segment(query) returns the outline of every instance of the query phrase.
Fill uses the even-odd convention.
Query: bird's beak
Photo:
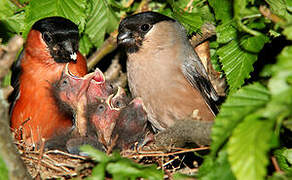
[[[135,40],[133,38],[133,34],[131,32],[127,31],[123,32],[120,32],[118,35],[117,40],[118,44],[130,44],[135,42]]]
[[[72,77],[70,78],[79,84],[79,87],[80,89],[77,95],[77,98],[80,99],[80,98],[87,90],[89,86],[91,80],[95,77],[95,73],[91,73],[87,74],[83,77],[79,77],[74,75],[69,69],[69,63],[67,63],[65,67],[65,71],[64,69],[66,75]]]
[[[74,61],[77,61],[77,55],[75,51],[74,53],[70,54],[70,58]]]
[[[63,47],[64,45],[65,50],[69,53],[70,59],[75,62],[77,61],[77,54],[73,47],[72,43],[69,41],[65,41]]]
[[[101,70],[98,68],[96,68],[94,72],[93,71],[94,75],[93,79],[96,83],[100,84],[105,82],[105,77]]]

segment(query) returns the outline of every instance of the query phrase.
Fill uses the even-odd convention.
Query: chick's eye
[[[44,34],[43,32],[43,38],[46,42],[51,43],[52,42],[52,38],[49,34],[45,32]]]
[[[148,24],[144,24],[140,26],[140,29],[145,32],[146,31],[148,31],[150,29],[150,25]]]
[[[104,112],[106,108],[105,108],[104,104],[99,104],[97,107],[98,112]]]
[[[113,104],[115,108],[123,108],[124,107],[124,103],[120,100],[116,100]]]
[[[68,80],[66,79],[65,78],[62,82],[62,85],[67,85],[68,84]]]

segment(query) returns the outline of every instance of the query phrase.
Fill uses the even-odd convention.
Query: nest
[[[43,147],[37,149],[31,146],[28,146],[21,142],[17,142],[16,144],[19,150],[22,159],[27,167],[28,171],[34,179],[61,179],[84,178],[90,176],[93,168],[97,163],[93,161],[90,157],[70,154],[59,150],[54,150],[44,151]],[[164,172],[164,178],[167,179],[172,177],[174,173],[179,172],[183,174],[192,175],[196,174],[199,166],[203,160],[198,156],[196,156],[194,152],[201,151],[205,151],[209,149],[208,147],[203,147],[201,148],[193,148],[189,149],[179,148],[174,148],[168,149],[173,152],[167,153],[161,151],[147,150],[126,150],[121,152],[122,156],[133,160],[134,162],[145,165],[156,164],[158,169],[162,169]]]

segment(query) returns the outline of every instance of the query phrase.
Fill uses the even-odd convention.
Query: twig
[[[127,155],[126,157],[130,158],[139,157],[146,157],[161,156],[167,156],[181,154],[189,152],[194,152],[203,150],[207,150],[210,148],[208,147],[200,147],[202,148],[197,148],[187,149],[175,152],[167,153],[149,153],[149,152],[146,154],[140,154],[143,152],[139,152],[139,154]]]
[[[87,65],[89,70],[90,70],[105,56],[116,49],[117,47],[117,38],[118,32],[116,29],[115,31],[111,33],[109,38],[105,40],[105,41],[101,47],[88,59]],[[134,14],[137,13],[144,11],[149,10],[148,6],[149,0],[142,0]]]
[[[273,155],[271,158],[271,160],[273,165],[276,171],[276,172],[280,173],[284,173],[283,172],[280,168],[276,159]]]
[[[278,16],[272,13],[267,7],[262,5],[263,6],[260,6],[259,10],[262,15],[268,19],[274,22],[275,23],[279,23],[281,25],[285,23],[285,20]]]
[[[18,7],[20,8],[24,8],[25,6],[21,4],[18,0],[9,0]]]
[[[109,38],[103,43],[102,47],[101,47],[94,53],[93,54],[88,60],[87,65],[89,70],[90,70],[106,55],[113,51],[117,48],[117,40],[116,40],[118,32],[117,33],[117,30],[112,33],[111,34]]]

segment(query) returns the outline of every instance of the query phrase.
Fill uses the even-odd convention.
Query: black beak
[[[131,32],[127,31],[123,32],[120,32],[118,35],[117,40],[118,44],[130,44],[135,43],[135,41],[133,37],[133,34]]]
[[[77,56],[76,52],[73,48],[73,46],[72,42],[68,41],[65,41],[63,45],[63,46],[65,50],[69,55],[71,60],[75,62],[77,61]]]

